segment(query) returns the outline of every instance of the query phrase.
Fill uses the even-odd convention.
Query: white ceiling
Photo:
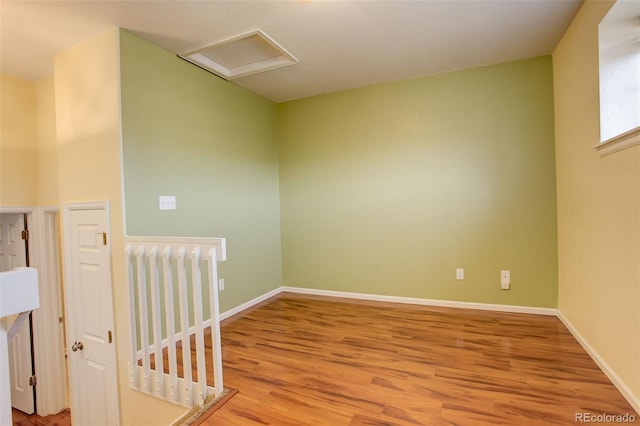
[[[0,72],[35,80],[52,74],[55,54],[110,27],[124,28],[175,53],[184,53],[208,44],[256,29],[263,30],[300,60],[299,64],[241,78],[236,83],[277,102],[357,87],[550,54],[580,7],[582,0],[338,0],[331,1],[311,0],[214,1],[210,0],[152,1],[56,1],[0,0]]]

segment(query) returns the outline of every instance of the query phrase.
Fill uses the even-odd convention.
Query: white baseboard
[[[454,301],[405,297],[378,295],[324,290],[311,289],[285,286],[280,288],[280,292],[286,292],[344,298],[387,302],[418,305],[447,307],[505,312],[533,314],[553,316],[557,316],[557,309],[551,308],[530,307],[524,306],[493,304]]]
[[[282,292],[282,287],[279,287],[253,299],[246,302],[236,307],[224,312],[220,314],[220,319],[221,321],[239,313],[256,305]]]
[[[632,392],[626,384],[615,372],[593,347],[588,343],[566,316],[563,315],[562,312],[558,311],[557,316],[572,334],[603,372],[620,392],[635,410],[640,414],[640,398]]]

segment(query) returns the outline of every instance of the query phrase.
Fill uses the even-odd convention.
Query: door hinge
[[[106,246],[107,244],[107,236],[106,232],[97,232],[97,234],[101,234],[102,236],[103,245]]]
[[[37,384],[37,380],[36,375],[34,375],[29,378],[29,386],[35,386]]]
[[[108,332],[108,343],[112,343],[113,338],[112,336],[112,332],[110,329]]]
[[[21,239],[24,240],[28,240],[29,238],[29,231],[27,230],[22,230],[21,233]]]

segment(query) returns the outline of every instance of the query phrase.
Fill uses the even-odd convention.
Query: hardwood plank
[[[575,413],[583,412],[638,415],[606,377],[557,318],[544,316],[360,301],[285,293],[265,302],[258,307],[222,322],[222,332],[225,384],[241,390],[239,394],[201,424],[208,425],[354,425],[498,425],[575,424]]]
[[[556,317],[395,304],[284,294],[223,322],[222,332],[225,384],[241,391],[215,412],[198,420],[201,425],[266,425],[289,426],[311,425],[392,426],[430,425],[574,425],[575,413],[632,414],[640,418]],[[70,416],[67,410],[67,418],[14,417],[14,425],[70,426]],[[208,358],[211,350],[210,336],[206,336],[205,343]]]
[[[16,409],[12,409],[13,423],[14,426],[71,426],[71,414],[68,408],[60,413],[43,417],[36,414],[28,415]]]

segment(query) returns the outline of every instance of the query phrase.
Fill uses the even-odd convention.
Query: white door
[[[11,389],[11,399],[13,407],[28,414],[33,414],[35,410],[33,386],[29,385],[32,374],[32,360],[30,326],[29,321],[25,321],[9,344],[9,361]],[[27,266],[26,249],[25,240],[22,239],[22,232],[25,228],[24,214],[0,214],[0,272],[10,271],[17,267]]]
[[[65,303],[68,321],[67,326],[67,342],[70,377],[72,424],[96,426],[105,425],[119,425],[119,415],[117,389],[116,353],[113,341],[114,322],[108,222],[108,203],[92,205],[65,205],[64,227],[65,231]]]

